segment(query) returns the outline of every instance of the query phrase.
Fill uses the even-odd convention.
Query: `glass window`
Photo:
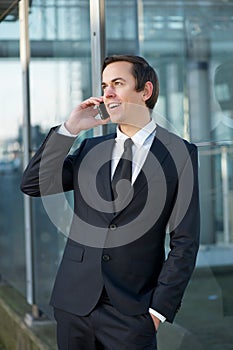
[[[138,33],[137,10],[137,1],[133,0],[121,1],[106,1],[106,35],[107,43],[106,41],[107,51],[108,55],[126,52],[129,53],[135,53],[138,49]]]
[[[1,124],[0,131],[0,232],[0,274],[18,290],[25,295],[26,291],[25,260],[24,218],[23,197],[19,188],[22,172],[22,137],[21,133],[22,117],[22,77],[19,56],[19,25],[14,11],[7,16],[3,22],[0,22],[0,39],[1,43],[0,48],[0,120]]]
[[[233,288],[232,280],[233,266],[233,111],[233,4],[232,0],[212,1],[106,0],[106,54],[139,54],[145,57],[158,72],[160,83],[160,95],[153,116],[158,123],[196,144],[199,149],[199,164],[201,215],[201,243],[196,269],[185,294],[183,304],[173,325],[166,323],[161,325],[158,335],[159,348],[165,349],[180,349],[192,348],[210,350],[232,348]],[[63,122],[77,103],[91,95],[90,0],[33,0],[29,16],[29,27],[31,54],[30,73],[31,123],[32,147],[33,152],[38,148],[50,128]],[[26,294],[25,251],[23,196],[19,189],[22,172],[22,76],[19,58],[19,22],[15,16],[9,16],[0,25],[0,95],[1,117],[0,140],[0,273],[21,293]],[[33,214],[34,268],[36,303],[42,311],[50,315],[49,299],[56,272],[62,255],[69,223],[63,220],[73,203],[68,192],[66,202],[57,210],[56,223],[52,220],[43,201],[39,198],[33,199]],[[109,125],[105,130],[110,133],[113,126]],[[92,131],[88,131],[85,135],[92,136]]]
[[[35,0],[31,5],[29,30],[31,47],[30,80],[31,114],[32,132],[32,149],[36,151],[51,127],[58,125],[65,121],[74,107],[84,99],[91,95],[91,68],[90,35],[89,1],[49,1]],[[56,209],[57,213],[55,221],[51,217],[48,207],[40,198],[33,199],[33,212],[35,251],[35,270],[36,302],[42,311],[50,313],[48,303],[57,269],[63,252],[67,232],[60,231],[61,226],[65,224],[58,221],[66,216],[67,206],[71,201],[68,194],[67,201],[63,206]],[[93,135],[91,131],[85,135]],[[56,199],[52,198],[55,205]]]

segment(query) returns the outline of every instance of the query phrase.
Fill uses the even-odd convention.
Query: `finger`
[[[102,101],[103,100],[102,97],[91,97],[81,103],[81,107],[84,108],[91,107],[89,106],[95,105],[99,105]]]

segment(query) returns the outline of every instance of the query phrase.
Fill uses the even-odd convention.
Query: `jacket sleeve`
[[[57,127],[52,128],[41,146],[32,158],[25,170],[23,174],[20,187],[22,192],[33,197],[37,197],[72,190],[73,188],[73,163],[75,156],[67,156],[67,155],[76,138],[62,135],[56,132]]]
[[[200,218],[198,180],[198,163],[197,150],[196,146],[191,144],[189,147],[189,155],[179,175],[179,181],[178,192],[173,210],[169,221],[170,241],[170,250],[159,276],[157,286],[154,291],[151,307],[166,317],[167,321],[173,322],[175,316],[180,307],[182,298],[195,266],[196,258],[199,246]]]

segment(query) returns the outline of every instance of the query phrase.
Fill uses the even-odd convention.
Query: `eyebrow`
[[[125,82],[127,81],[125,79],[121,77],[118,77],[111,80],[112,84],[113,83],[118,80],[121,80]],[[104,82],[101,83],[102,87],[103,86],[107,84]]]

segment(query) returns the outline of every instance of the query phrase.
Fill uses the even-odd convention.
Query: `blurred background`
[[[181,136],[195,143],[199,147],[201,213],[202,217],[201,242],[196,269],[185,296],[184,305],[177,316],[175,324],[162,326],[159,336],[160,349],[166,350],[166,342],[174,330],[173,345],[177,341],[177,349],[189,349],[187,339],[191,339],[196,349],[213,350],[233,349],[232,325],[233,321],[233,140],[233,0],[162,0],[29,0],[0,0],[0,271],[1,279],[22,296],[30,308],[33,320],[45,316],[52,320],[52,312],[48,304],[52,286],[63,251],[66,237],[50,220],[40,198],[25,198],[19,188],[22,172],[28,160],[39,146],[50,128],[63,122],[76,104],[92,95],[100,95],[100,70],[103,57],[112,54],[137,54],[145,57],[158,73],[160,82],[160,95],[155,110],[155,117],[160,124],[175,131]],[[85,133],[82,137],[111,132],[114,126],[110,125]]]

